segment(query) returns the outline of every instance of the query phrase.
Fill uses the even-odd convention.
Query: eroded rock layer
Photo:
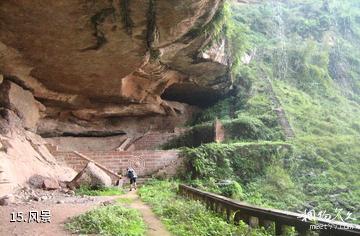
[[[207,35],[202,33],[194,34],[194,29],[200,29],[208,24],[222,4],[224,0],[111,0],[47,1],[5,0],[0,2],[0,70],[5,79],[13,82],[31,92],[43,105],[42,118],[73,123],[70,119],[91,122],[116,117],[139,117],[179,115],[175,106],[163,99],[169,99],[193,105],[203,105],[206,97],[214,98],[212,102],[229,88],[228,69],[224,43],[210,47],[204,47],[210,40]],[[209,48],[207,53],[203,48]]]
[[[22,185],[33,173],[60,178],[73,173],[58,165],[46,148],[43,137],[69,137],[69,140],[77,140],[76,137],[94,138],[105,137],[109,140],[116,136],[119,140],[114,141],[112,148],[116,147],[122,150],[149,147],[138,140],[156,133],[165,134],[171,137],[177,134],[176,127],[186,122],[198,108],[216,100],[230,88],[225,40],[213,44],[209,32],[201,34],[203,28],[211,24],[215,14],[222,6],[225,0],[61,0],[53,1],[31,0],[1,0],[0,5],[0,195],[18,184]],[[160,145],[163,141],[153,142],[153,147]],[[100,147],[88,147],[94,149]]]

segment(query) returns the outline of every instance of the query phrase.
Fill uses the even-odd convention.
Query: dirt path
[[[139,197],[134,190],[124,195],[121,195],[120,198],[126,198],[131,200],[130,207],[136,209],[140,211],[143,217],[144,221],[148,226],[147,236],[171,236],[171,234],[167,231],[165,227],[159,219],[152,211],[150,207],[141,201]]]
[[[0,207],[0,235],[10,235],[8,236],[16,235],[20,236],[24,235],[31,236],[46,236],[50,235],[55,236],[71,235],[72,234],[64,229],[64,224],[69,218],[83,213],[97,206],[102,202],[114,199],[114,197],[95,197],[96,200],[83,203],[65,203],[61,204],[37,202],[21,205],[13,205]],[[38,211],[40,216],[41,210],[50,210],[51,216],[51,222],[49,223],[23,222],[29,219],[29,211]],[[12,212],[17,213],[23,213],[24,219],[22,222],[10,222]]]
[[[16,235],[20,236],[24,235],[33,236],[45,236],[49,235],[56,236],[71,235],[71,232],[65,230],[64,225],[69,218],[86,212],[98,206],[103,202],[119,198],[124,198],[129,199],[130,203],[129,206],[140,211],[145,222],[148,226],[147,236],[169,236],[171,235],[166,229],[162,223],[154,214],[150,208],[141,201],[135,191],[119,196],[105,197],[94,197],[92,201],[79,202],[73,203],[61,203],[61,204],[41,202],[34,202],[30,204],[14,205],[0,207],[0,235],[10,235],[8,236]],[[30,211],[37,211],[39,217],[42,210],[49,210],[51,214],[51,223],[44,223],[28,222],[29,214]],[[24,219],[20,222],[10,222],[12,213],[22,213]]]

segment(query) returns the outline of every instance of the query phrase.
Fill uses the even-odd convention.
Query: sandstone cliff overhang
[[[193,34],[194,29],[200,29],[208,24],[224,2],[223,0],[99,0],[70,1],[66,0],[48,1],[2,0],[0,4],[0,72],[5,78],[33,93],[34,97],[47,107],[42,117],[63,117],[62,114],[67,114],[82,120],[94,120],[109,117],[118,117],[158,115],[167,115],[176,113],[176,109],[165,100],[173,100],[194,105],[206,105],[206,101],[213,102],[228,90],[230,83],[225,47],[223,43],[211,47],[208,53],[200,50],[211,40],[206,34]]]

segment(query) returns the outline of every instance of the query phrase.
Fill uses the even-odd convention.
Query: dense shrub
[[[263,229],[250,229],[248,226],[241,222],[239,226],[227,223],[224,217],[210,211],[200,202],[186,199],[176,194],[177,190],[177,182],[159,181],[155,181],[146,184],[140,188],[139,192],[142,200],[149,204],[157,215],[159,215],[166,226],[173,235],[180,236],[205,236],[209,235],[213,236],[236,235],[248,235],[253,236],[272,235]]]
[[[75,190],[75,194],[81,196],[85,195],[88,196],[108,196],[119,195],[124,194],[124,193],[123,189],[116,187],[111,187],[97,188],[93,188],[89,186],[83,185],[79,188]]]
[[[206,124],[197,125],[192,127],[187,131],[183,134],[171,140],[167,143],[163,145],[164,150],[165,149],[173,149],[183,147],[197,147],[203,144],[213,142],[214,140],[214,125],[210,123],[204,123]]]
[[[140,214],[137,210],[131,209],[116,205],[101,207],[90,211],[83,214],[75,217],[71,219],[69,223],[66,224],[66,227],[73,232],[79,234],[96,234],[103,235],[126,236],[141,236],[145,235],[146,227]]]
[[[221,195],[234,199],[241,200],[245,199],[244,198],[244,193],[242,188],[240,184],[235,181],[232,181],[226,184],[219,185],[219,188]]]
[[[290,155],[291,147],[283,143],[278,143],[244,143],[222,144],[211,144],[203,145],[197,148],[186,148],[182,150],[182,154],[187,160],[187,170],[185,173],[185,177],[189,179],[197,179],[195,178],[206,179],[213,178],[217,180],[232,179],[242,183],[247,183],[257,176],[264,174],[265,167],[278,160],[281,160],[285,155]]]
[[[223,123],[227,140],[271,140],[276,139],[276,133],[272,130],[264,125],[264,123],[259,119],[252,117],[247,116],[243,116],[237,119],[225,121]]]

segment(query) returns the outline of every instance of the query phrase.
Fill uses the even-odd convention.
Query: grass
[[[352,213],[353,220],[347,220],[356,223],[360,223],[360,209],[359,205],[360,193],[360,172],[358,171],[360,167],[359,158],[360,137],[358,116],[360,116],[360,105],[340,95],[334,83],[330,88],[331,93],[322,95],[318,92],[308,93],[303,91],[288,83],[281,81],[275,81],[274,88],[286,111],[297,136],[292,142],[295,149],[294,155],[291,159],[291,167],[289,170],[295,183],[302,187],[305,196],[303,205],[308,208],[314,208],[317,212],[322,211],[326,211],[332,215],[336,215],[336,209],[342,209],[344,219],[347,212]]]
[[[115,187],[97,188],[92,188],[88,186],[79,186],[81,187],[75,190],[75,194],[79,196],[85,196],[83,195],[90,196],[109,196],[120,195],[124,194],[124,191],[122,189]]]
[[[146,230],[146,226],[140,214],[137,210],[131,209],[122,206],[114,205],[102,207],[92,210],[81,215],[70,219],[70,222],[65,225],[65,227],[74,233],[79,234],[92,234],[124,236],[141,236],[145,235]]]
[[[295,129],[296,133],[301,136],[307,136],[312,135],[320,137],[333,137],[335,138],[340,135],[349,135],[360,136],[360,130],[357,129],[360,125],[358,118],[360,115],[360,105],[345,98],[339,95],[335,89],[329,94],[325,96],[309,94],[287,83],[280,81],[275,81],[274,86],[277,95],[280,99],[290,119],[291,124]]]
[[[176,236],[215,236],[248,235],[272,235],[263,229],[251,229],[242,222],[237,226],[226,222],[223,217],[208,210],[205,205],[198,201],[189,200],[177,195],[178,183],[169,181],[154,181],[146,184],[140,188],[139,193],[142,200],[151,206],[156,215],[160,216],[161,220],[172,234]]]
[[[131,204],[133,201],[133,199],[127,198],[120,198],[116,199],[117,202],[121,204]]]
[[[246,6],[234,5],[233,14],[238,26],[244,25],[249,28],[247,36],[254,48],[248,52],[256,52],[250,65],[244,65],[234,82],[241,90],[234,96],[223,100],[199,114],[191,125],[198,125],[205,122],[213,121],[216,117],[223,120],[224,125],[233,140],[226,140],[228,145],[209,144],[186,150],[194,168],[187,171],[192,174],[189,182],[198,187],[228,196],[239,195],[244,200],[258,205],[301,212],[305,209],[315,209],[317,213],[325,211],[335,217],[337,209],[342,209],[344,220],[347,212],[352,213],[352,219],[346,221],[360,223],[360,164],[359,160],[360,146],[360,84],[359,76],[360,54],[359,45],[360,25],[358,0],[330,1],[330,11],[326,11],[321,8],[324,1],[290,1],[278,1],[276,9],[272,3],[267,2]],[[273,91],[279,100],[296,135],[289,143],[293,148],[293,152],[261,166],[263,160],[269,158],[269,153],[263,152],[259,160],[256,153],[246,153],[234,152],[231,144],[265,140],[271,141],[282,140],[274,105],[271,101],[268,86],[261,78],[266,77],[272,79]],[[233,189],[219,189],[216,183],[224,179],[235,181]],[[345,18],[349,21],[346,25],[348,33],[344,32],[342,26],[333,22],[340,22]],[[282,23],[284,36],[279,39],[279,23]],[[235,169],[233,159],[240,160]],[[327,41],[329,34],[332,39],[332,45]],[[282,21],[277,20],[282,14]]]

